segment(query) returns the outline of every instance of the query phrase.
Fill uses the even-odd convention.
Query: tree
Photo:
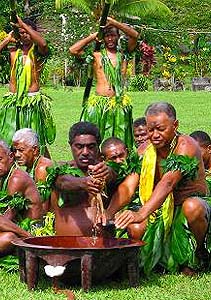
[[[56,7],[57,9],[61,8],[63,4],[70,4],[75,7],[82,10],[87,13],[94,16],[98,20],[100,16],[105,3],[109,3],[111,7],[112,14],[120,16],[136,16],[151,15],[158,16],[163,17],[161,16],[167,15],[171,13],[170,9],[164,4],[161,1],[155,0],[106,0],[69,0],[55,0]]]

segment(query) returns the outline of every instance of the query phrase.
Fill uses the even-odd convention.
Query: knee
[[[14,233],[10,232],[3,232],[5,233],[1,233],[0,240],[0,252],[3,252],[11,250],[13,246],[11,242],[13,240],[17,237],[16,236]]]
[[[186,199],[182,206],[183,212],[188,221],[189,222],[193,222],[198,219],[202,219],[205,218],[206,211],[205,208],[198,198],[188,198],[190,199]]]
[[[136,240],[140,240],[144,233],[146,228],[145,224],[139,223],[132,223],[134,224],[130,224],[127,228],[128,236],[132,239]]]

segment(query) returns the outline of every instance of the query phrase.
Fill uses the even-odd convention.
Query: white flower
[[[46,275],[50,277],[61,276],[64,272],[66,268],[67,267],[61,266],[55,266],[55,267],[51,265],[46,265],[44,268]]]

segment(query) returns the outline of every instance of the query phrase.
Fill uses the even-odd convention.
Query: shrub
[[[129,82],[129,91],[144,91],[148,90],[148,81],[147,77],[141,74],[137,74],[139,75],[136,75],[132,77],[131,78]]]

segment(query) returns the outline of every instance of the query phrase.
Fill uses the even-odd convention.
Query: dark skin
[[[52,166],[52,161],[49,159],[43,156],[38,157],[40,153],[39,148],[39,146],[32,146],[28,143],[27,142],[27,137],[26,137],[19,140],[16,140],[13,144],[13,150],[14,156],[17,162],[20,166],[26,166],[26,171],[29,173],[31,170],[35,161],[38,159],[34,172],[34,181],[37,182],[41,181],[45,183],[47,175],[48,174],[46,168]],[[50,205],[49,201],[45,201],[42,205],[43,210],[43,214],[47,212],[49,209],[49,205]]]
[[[126,158],[128,153],[125,145],[121,143],[113,143],[104,148],[103,150],[103,154],[106,161],[113,161],[117,163],[122,163]]]
[[[135,143],[138,148],[141,144],[142,144],[148,140],[148,135],[147,126],[145,125],[138,125],[140,126],[133,127],[134,137]]]
[[[18,169],[14,169],[9,176],[10,169],[14,162],[14,158],[12,153],[3,147],[5,146],[0,145],[0,179],[4,178],[9,175],[7,190],[9,195],[14,195],[16,192],[22,195],[26,198],[30,200],[29,206],[23,217],[27,217],[33,219],[40,219],[41,210],[40,197],[35,185],[33,181],[27,173],[22,170]],[[14,239],[15,235],[22,236],[30,236],[20,229],[20,230],[11,222],[4,222],[3,223],[4,219],[2,219],[1,227],[1,231],[0,248],[2,251],[2,255],[10,251],[12,247],[11,244],[11,240]],[[16,213],[14,209],[12,211],[9,207],[3,216],[11,221],[15,221]]]
[[[182,178],[182,175],[180,171],[176,171],[168,172],[162,176],[159,163],[160,159],[164,159],[168,156],[170,149],[170,144],[177,131],[178,125],[178,121],[168,117],[166,113],[160,113],[156,115],[147,115],[147,124],[150,142],[155,146],[157,153],[157,163],[154,189],[150,198],[139,210],[138,212],[127,211],[116,213],[122,207],[129,202],[138,184],[138,180],[137,175],[131,174],[119,187],[111,202],[107,212],[108,216],[112,217],[116,212],[115,219],[115,224],[117,228],[127,228],[130,236],[138,240],[144,234],[147,219],[151,213],[160,208],[169,193],[174,192],[174,197],[175,205],[181,205],[184,213],[188,221],[189,226],[195,237],[199,250],[203,245],[204,239],[208,225],[206,218],[206,210],[199,198],[190,196],[195,192],[200,192],[206,196],[207,188],[205,180],[205,173],[200,150],[196,143],[190,137],[182,135],[178,137],[177,145],[174,151],[175,154],[183,155],[187,155],[191,157],[196,157],[199,161],[199,167],[198,176],[195,181],[188,181],[184,189],[177,188],[177,185]]]
[[[38,52],[42,55],[48,55],[48,47],[46,42],[44,38],[35,30],[30,26],[25,23],[17,16],[18,24],[12,24],[19,29],[20,39],[22,45],[21,47],[23,55],[23,63],[25,64],[26,60],[26,56],[29,50],[33,44],[36,44],[38,48]],[[39,90],[39,78],[42,67],[41,63],[36,60],[36,57],[35,60],[31,61],[32,65],[32,70],[31,85],[29,88],[29,92],[35,92]],[[11,43],[16,42],[13,32],[10,32],[6,38],[0,43],[0,52]],[[16,91],[16,80],[14,71],[10,79],[10,92],[15,93]],[[13,66],[17,49],[13,46],[10,50],[10,54],[11,66]]]
[[[211,145],[205,145],[203,142],[197,141],[198,145],[199,144],[202,154],[203,161],[204,163],[205,169],[211,172]]]
[[[113,65],[116,66],[117,60],[117,43],[120,36],[119,35],[116,29],[121,30],[128,38],[128,51],[131,52],[134,50],[137,42],[138,34],[134,29],[125,24],[119,22],[109,17],[108,16],[107,21],[108,21],[106,26],[112,26],[111,30],[105,34],[104,39],[105,46],[107,54]],[[101,52],[94,52],[93,54],[94,58],[94,62],[93,66],[96,79],[96,92],[98,95],[111,97],[115,95],[115,91],[113,89],[110,85],[104,73],[102,64],[101,59]],[[93,33],[87,37],[77,42],[68,49],[72,55],[79,56],[84,53],[83,48],[97,39],[97,33]],[[123,77],[126,75],[127,63],[125,60],[122,64],[122,73]]]
[[[91,201],[92,197],[101,192],[102,186],[102,177],[106,181],[111,179],[111,170],[104,164],[106,163],[100,161],[99,154],[99,149],[95,137],[91,135],[76,135],[71,145],[71,148],[74,159],[70,164],[71,165],[77,167],[83,171],[84,175],[83,177],[77,177],[69,175],[59,175],[55,183],[55,190],[52,196],[52,207],[56,215],[56,233],[59,235],[84,235],[88,236],[92,235],[92,230],[95,213],[96,215],[95,207],[91,207]],[[64,206],[60,208],[58,205],[58,197],[60,193],[65,202]],[[89,175],[90,171],[92,175]]]
[[[1,215],[0,216],[0,241],[1,239],[0,246],[0,256],[2,256],[6,255],[12,251],[13,247],[11,244],[11,242],[19,237],[22,238],[26,238],[31,236],[32,235],[28,232],[22,229],[6,217]]]

